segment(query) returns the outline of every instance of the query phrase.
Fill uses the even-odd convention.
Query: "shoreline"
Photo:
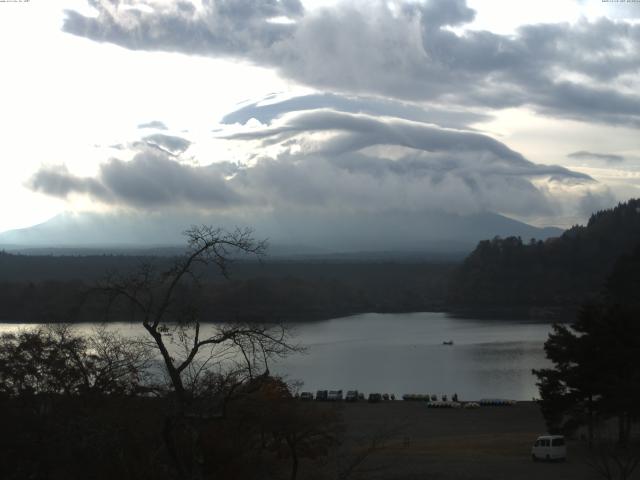
[[[543,323],[567,323],[573,321],[578,307],[468,307],[453,306],[449,307],[416,310],[404,309],[359,310],[339,312],[335,311],[327,314],[309,314],[302,321],[298,315],[291,315],[281,316],[276,319],[265,320],[264,318],[252,316],[241,320],[241,323],[290,324],[321,322],[361,315],[372,314],[388,315],[399,314],[444,313],[454,318],[483,320],[506,321],[533,321]],[[31,325],[54,324],[80,324],[97,323],[106,324],[119,323],[136,324],[140,321],[120,319],[114,319],[95,321],[45,322],[33,320],[0,319],[0,324],[20,324]],[[201,320],[200,324],[213,324],[236,323],[232,320],[225,319],[221,320]],[[229,312],[220,316],[230,318],[239,318],[233,313]]]

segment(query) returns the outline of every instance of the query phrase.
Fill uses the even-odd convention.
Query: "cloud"
[[[151,129],[166,130],[168,129],[166,125],[163,122],[155,120],[153,121],[152,121],[140,124],[136,127],[139,129]]]
[[[605,11],[607,17],[618,19],[635,19],[640,18],[640,8],[638,8],[638,2],[628,1],[627,3],[620,1],[589,0],[577,0],[580,4]]]
[[[552,208],[549,200],[524,177],[488,171],[483,168],[467,168],[472,164],[472,160],[448,157],[408,156],[400,160],[376,159],[364,155],[350,154],[329,158],[317,155],[282,157],[275,159],[264,159],[251,168],[240,170],[233,180],[233,185],[242,191],[259,192],[262,202],[278,210],[309,211],[319,214],[344,211],[353,212],[427,212],[440,211],[465,214],[481,211],[500,211],[514,214],[549,213]]]
[[[462,128],[477,122],[488,121],[491,117],[485,114],[470,111],[447,109],[425,105],[416,105],[409,103],[371,97],[349,96],[327,93],[312,94],[283,99],[273,96],[258,102],[251,103],[225,115],[222,119],[223,124],[239,123],[244,124],[253,118],[264,124],[269,123],[286,113],[309,110],[326,109],[350,113],[360,113],[395,117],[435,124],[446,127]]]
[[[28,186],[35,191],[42,192],[52,196],[64,198],[73,193],[82,193],[87,194],[93,197],[106,198],[109,196],[108,192],[98,180],[91,178],[83,178],[72,175],[64,165],[42,167],[28,182]]]
[[[625,157],[620,155],[596,153],[587,151],[577,151],[567,155],[568,158],[590,160],[599,160],[611,163],[616,163],[624,161]]]
[[[615,207],[618,202],[613,195],[609,191],[601,192],[598,194],[588,191],[579,199],[578,207],[578,211],[583,217],[588,217],[595,213],[595,212]]]
[[[565,178],[588,180],[588,176],[557,166],[537,165],[527,160],[519,153],[514,151],[502,143],[488,136],[476,132],[444,128],[424,123],[395,118],[382,118],[359,114],[351,114],[323,109],[285,116],[281,121],[262,129],[255,129],[242,133],[230,135],[229,139],[258,140],[266,145],[289,141],[297,135],[307,135],[314,132],[333,132],[334,135],[318,143],[309,142],[302,138],[298,138],[298,144],[303,144],[305,151],[328,157],[333,157],[380,145],[402,147],[428,153],[443,153],[462,158],[473,154],[477,163],[489,165],[496,171],[502,168],[506,174],[539,176],[550,175]]]
[[[146,9],[124,8],[118,0],[91,0],[98,16],[90,17],[69,10],[64,25],[65,31],[100,41],[106,41],[133,49],[172,51],[190,54],[239,58],[276,69],[284,76],[312,87],[354,95],[373,95],[408,101],[433,102],[460,107],[500,108],[526,106],[545,114],[585,121],[640,126],[640,102],[637,66],[640,62],[640,24],[602,19],[594,21],[581,20],[574,24],[536,24],[520,28],[516,35],[500,35],[485,31],[454,32],[446,27],[464,25],[473,20],[475,12],[462,0],[341,2],[334,7],[305,12],[299,2],[245,0],[238,2],[212,0],[197,8],[186,3],[144,2]],[[284,23],[271,21],[278,16],[290,18],[293,22]]]
[[[73,194],[85,194],[94,199],[106,204],[131,207],[141,209],[152,209],[160,207],[205,206],[209,209],[226,208],[243,202],[238,193],[229,188],[224,178],[229,172],[229,165],[224,163],[203,167],[195,167],[179,163],[166,154],[150,150],[141,150],[132,160],[127,162],[117,159],[112,159],[101,165],[96,178],[74,176],[64,167],[43,167],[28,181],[31,189],[50,195],[63,198]]]
[[[142,210],[163,207],[185,207],[222,214],[237,212],[259,218],[260,211],[329,217],[347,212],[377,215],[415,214],[440,211],[459,214],[493,211],[514,216],[551,215],[562,206],[542,185],[562,185],[563,193],[579,186],[582,193],[594,181],[589,176],[557,166],[534,164],[519,153],[491,137],[469,130],[445,128],[413,120],[340,112],[324,108],[287,113],[259,128],[247,125],[243,132],[227,135],[226,139],[254,153],[251,161],[240,164],[218,162],[205,166],[196,166],[181,162],[180,155],[146,147],[143,141],[132,145],[139,150],[131,161],[112,159],[104,163],[95,177],[78,177],[63,168],[43,168],[34,175],[30,184],[34,190],[60,197],[76,194],[86,195],[98,202]]]
[[[182,153],[188,149],[191,144],[189,140],[181,137],[163,134],[154,134],[143,137],[143,141],[148,145],[155,148],[158,148],[173,155]]]
[[[198,8],[192,3],[183,1],[173,2],[123,2],[119,0],[89,0],[89,4],[97,10],[98,17],[88,17],[71,10],[67,11],[64,26],[66,32],[100,41],[110,42],[135,50],[159,50],[198,54],[211,54],[230,55],[263,49],[289,36],[294,27],[286,23],[278,23],[269,21],[277,17],[296,18],[303,14],[304,10],[299,0],[241,0],[229,1],[223,0],[203,2]]]
[[[470,131],[447,129],[424,123],[394,118],[383,118],[320,109],[285,115],[269,126],[231,135],[230,139],[259,143],[254,147],[259,151],[280,146],[279,155],[272,157],[260,157],[253,167],[239,170],[233,181],[238,188],[254,192],[263,192],[266,202],[282,207],[298,206],[331,210],[380,211],[390,209],[400,211],[431,211],[440,209],[453,213],[469,213],[487,210],[516,215],[549,214],[558,207],[553,198],[536,186],[535,181],[563,183],[568,190],[573,185],[592,184],[593,180],[588,176],[559,166],[534,164],[505,145],[485,135]]]

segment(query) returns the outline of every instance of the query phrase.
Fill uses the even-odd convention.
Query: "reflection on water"
[[[414,313],[410,314],[366,314],[309,324],[296,324],[296,331],[301,342],[309,347],[307,355],[290,357],[280,362],[276,369],[287,374],[290,378],[303,380],[307,390],[339,388],[396,393],[417,393],[450,394],[457,392],[461,398],[503,397],[514,399],[529,399],[538,396],[531,370],[547,366],[542,347],[551,328],[548,324],[516,320],[478,320],[453,318],[444,313]],[[449,340],[455,343],[451,346],[442,345]]]
[[[365,314],[319,322],[292,324],[296,341],[307,348],[306,354],[297,354],[280,361],[272,367],[272,371],[304,382],[303,390],[332,389],[357,389],[364,392],[413,393],[452,394],[456,391],[461,399],[478,399],[484,397],[497,397],[525,400],[538,396],[531,369],[547,366],[542,346],[551,328],[549,324],[519,320],[459,319],[443,313],[424,312],[407,314]],[[138,336],[144,333],[139,325],[113,324],[123,335]],[[0,324],[0,331],[11,331],[25,326],[18,324]],[[88,333],[95,325],[82,324],[77,328]],[[451,346],[442,345],[449,340],[455,343]]]

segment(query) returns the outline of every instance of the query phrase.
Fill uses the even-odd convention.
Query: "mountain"
[[[255,226],[255,238],[270,237],[269,257],[265,262],[239,261],[233,264],[231,281],[223,281],[215,269],[205,272],[202,309],[207,318],[231,321],[240,317],[266,321],[278,319],[310,320],[366,312],[424,311],[443,308],[448,280],[453,269],[482,237],[496,234],[543,238],[562,233],[556,229],[540,229],[491,213],[463,216],[440,213],[420,214],[391,212],[386,214],[296,215],[266,215],[261,218],[243,218],[243,224]],[[180,253],[184,247],[180,232],[194,224],[205,223],[233,227],[231,219],[200,216],[182,217],[175,215],[79,215],[65,214],[37,226],[0,234],[0,247],[12,245],[13,253],[0,253],[0,319],[33,322],[80,321],[104,316],[105,309],[96,301],[82,304],[83,292],[108,271],[126,272],[144,262],[153,262],[160,269],[168,268],[172,260],[166,257]]]
[[[586,226],[574,226],[559,237],[536,242],[526,243],[516,237],[498,238],[481,241],[473,251],[458,268],[452,277],[448,295],[450,303],[458,305],[500,307],[516,306],[573,307],[579,305],[589,297],[598,295],[617,260],[622,256],[630,254],[640,243],[640,199],[633,199],[612,209],[596,212],[591,216]]]
[[[218,216],[167,214],[62,214],[44,223],[28,228],[0,233],[0,247],[10,250],[40,249],[54,247],[72,249],[80,247],[96,249],[123,248],[135,251],[141,248],[161,251],[165,248],[183,245],[182,232],[191,225],[205,223],[229,228],[247,226],[254,228],[256,238],[268,238],[272,255],[324,256],[338,253],[361,254],[368,252],[392,252],[399,253],[434,252],[438,253],[469,252],[480,239],[497,235],[544,239],[560,235],[562,230],[555,228],[539,228],[493,213],[482,213],[464,216],[440,212],[422,213],[392,212],[378,213],[307,214],[291,213],[270,213],[249,218],[245,217],[234,219]]]

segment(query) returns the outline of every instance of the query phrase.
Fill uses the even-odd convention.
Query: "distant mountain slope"
[[[453,275],[449,291],[449,302],[458,305],[481,306],[571,306],[580,304],[585,298],[601,291],[604,282],[618,257],[631,253],[640,242],[640,199],[633,199],[612,209],[598,212],[592,215],[586,226],[574,226],[559,237],[542,242],[525,243],[521,239],[512,237],[481,241]]]
[[[324,255],[332,253],[377,252],[469,252],[479,240],[496,235],[543,239],[560,235],[562,231],[556,228],[539,228],[493,213],[484,213],[464,216],[440,212],[424,213],[419,212],[351,213],[346,212],[339,215],[289,213],[271,214],[249,218],[233,219],[226,217],[170,215],[63,214],[45,223],[24,229],[10,231],[0,234],[0,247],[11,245],[14,251],[17,247],[111,247],[120,246],[130,248],[175,245],[183,245],[182,232],[191,225],[204,223],[232,228],[237,224],[254,227],[256,238],[268,238],[272,247],[271,252],[280,256],[293,255]]]

